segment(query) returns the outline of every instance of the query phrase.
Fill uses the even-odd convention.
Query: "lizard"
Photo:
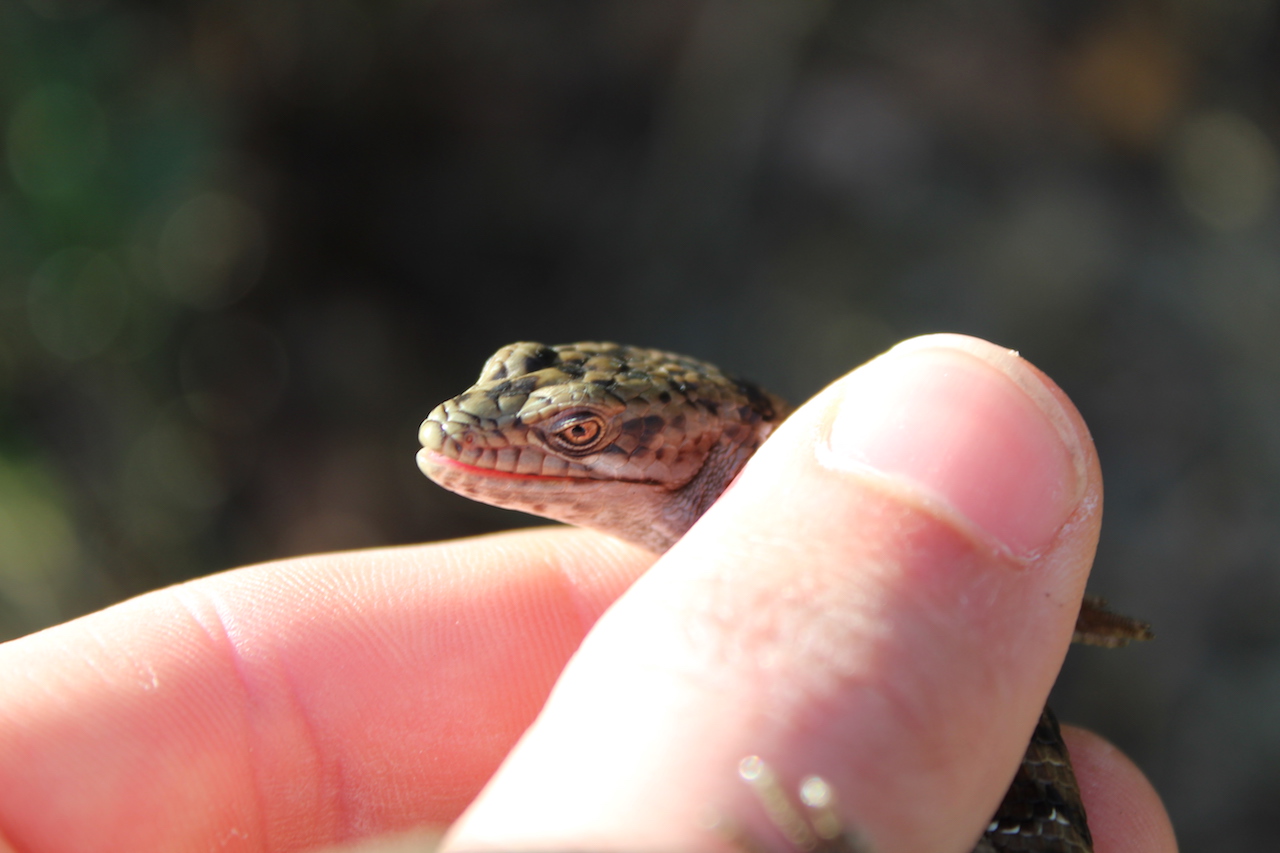
[[[673,353],[606,342],[586,342],[554,346],[521,341],[504,347],[490,357],[473,387],[437,406],[420,425],[417,463],[427,477],[447,489],[476,500],[602,531],[660,554],[676,542],[728,486],[740,469],[792,410],[782,398],[703,361]],[[974,853],[1093,853],[1092,839],[1080,793],[1055,716],[1046,705],[1008,792],[974,848]],[[1072,641],[1111,648],[1153,636],[1147,624],[1110,612],[1101,598],[1085,595]],[[758,780],[771,778],[767,768],[758,768],[748,778],[774,821],[801,850],[857,851],[860,845],[849,831],[814,832],[800,826],[801,843],[784,829],[801,815],[778,790],[759,788]]]

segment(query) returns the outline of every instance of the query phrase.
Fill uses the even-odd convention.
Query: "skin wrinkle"
[[[284,759],[283,766],[301,768],[312,788],[308,797],[324,805],[314,811],[324,813],[340,838],[360,837],[383,825],[387,815],[400,813],[396,798],[371,796],[368,789],[372,767],[393,763],[392,751],[379,758],[363,757],[354,768],[348,765],[354,758],[350,742],[334,749],[335,727],[342,726],[342,714],[325,719],[316,715],[326,707],[326,694],[339,687],[327,680],[318,685],[297,644],[305,641],[307,626],[291,625],[273,648],[272,657],[261,660],[262,675],[280,688],[263,698],[270,717],[266,719],[250,714],[249,726],[259,762],[277,757]],[[344,576],[343,583],[337,577],[304,570],[289,582],[300,594],[325,600],[328,613],[348,615],[349,637],[343,644],[358,657],[362,650],[379,650],[377,665],[409,670],[422,662],[405,656],[413,647],[413,635],[421,630],[410,621],[378,619],[363,611],[358,601],[368,596],[380,602],[390,600],[388,580],[377,572],[364,571]],[[287,737],[279,744],[268,740],[263,724],[285,725]],[[290,826],[286,821],[277,832],[302,833],[313,844],[317,839],[310,827]],[[273,602],[280,592],[267,589],[267,602]],[[343,649],[342,668],[354,665]],[[255,765],[255,772],[260,779],[266,768]],[[316,637],[323,645],[331,641],[330,636]],[[291,789],[285,796],[296,799],[298,794]],[[255,634],[260,625],[248,626]],[[381,605],[373,613],[382,613]],[[377,738],[369,737],[371,746]]]
[[[293,671],[288,667],[278,665],[277,670],[282,677],[278,681],[287,686],[286,700],[291,711],[291,727],[296,735],[289,741],[295,750],[298,746],[296,734],[300,732],[308,753],[301,760],[292,756],[291,764],[314,768],[319,771],[313,778],[313,797],[328,806],[323,810],[331,815],[331,821],[351,832],[352,826],[350,802],[342,762],[325,763],[320,728],[305,702]],[[267,805],[273,800],[265,794],[262,776],[265,769],[259,762],[253,762],[255,783],[257,787],[260,818],[266,825],[276,823],[268,818]],[[264,742],[256,716],[251,714],[246,721],[251,739],[256,743]],[[267,751],[255,748],[255,754],[261,756]],[[266,837],[271,838],[279,833],[272,833]]]
[[[247,672],[254,667],[242,655],[215,595],[202,593],[190,587],[180,585],[172,589],[170,599],[187,613],[191,620],[209,641],[213,648],[224,649],[227,654],[218,656],[229,663],[242,695],[248,699],[255,695]],[[252,800],[257,832],[264,841],[268,839],[267,828],[268,822],[264,804],[268,801],[262,784],[260,762],[247,758],[252,754],[251,749],[245,753],[253,778],[253,793]],[[246,737],[251,745],[255,741],[252,714],[248,713],[255,705],[252,701],[239,703],[244,712],[240,716],[240,722],[244,727],[240,737]],[[188,596],[205,605],[212,614],[219,632],[214,632],[199,613],[206,608],[195,607],[188,600]]]
[[[106,686],[112,683],[94,656],[86,655],[81,657],[81,662],[97,675]],[[99,652],[105,655],[112,651],[108,642],[104,640],[97,631],[90,629],[84,634],[92,639],[97,646]],[[156,676],[152,671],[150,682],[153,686],[156,682]]]
[[[567,599],[573,604],[574,612],[578,619],[578,624],[584,635],[591,628],[610,602],[600,601],[599,597],[591,594],[599,590],[601,585],[598,581],[604,571],[603,567],[591,566],[592,582],[588,582],[580,573],[570,571],[563,556],[559,551],[552,554],[552,570],[558,576],[560,585]],[[606,552],[599,555],[602,561],[609,560],[610,570],[617,571],[615,547],[636,551],[641,550],[611,537],[602,537],[601,550]]]
[[[378,591],[386,587],[381,575],[368,571],[339,575],[311,571],[306,560],[300,570],[258,587],[238,627],[228,615],[244,605],[245,598],[226,599],[215,590],[210,600],[227,632],[249,697],[243,721],[262,804],[279,801],[281,784],[266,771],[297,767],[308,781],[302,789],[290,788],[284,798],[295,801],[301,799],[325,804],[316,810],[328,815],[328,823],[345,838],[365,834],[385,819],[379,814],[396,811],[387,799],[370,799],[366,790],[372,765],[366,760],[350,768],[350,748],[332,748],[334,725],[342,725],[342,718],[320,719],[315,710],[326,708],[326,692],[338,688],[332,683],[315,684],[304,650],[297,647],[311,634],[307,625],[286,623],[283,632],[268,640],[260,635],[264,626],[258,617],[271,614],[285,597],[298,596],[326,602],[324,610],[348,624],[350,635],[342,645],[354,651],[378,649],[383,664],[405,669],[420,666],[422,662],[402,656],[413,647],[412,635],[420,628],[414,621],[374,619],[360,603],[371,591],[376,600],[388,599]],[[292,826],[282,815],[279,821],[264,812],[262,819],[273,828],[272,839],[302,834],[313,841],[318,837],[313,827]],[[327,645],[332,639],[324,632],[312,639]],[[343,649],[340,660],[345,667],[352,664]],[[273,688],[260,695],[254,684]],[[265,656],[253,654],[261,640]],[[455,575],[466,583],[467,574]]]
[[[839,470],[863,480],[869,487],[881,490],[891,496],[895,502],[914,505],[921,510],[942,519],[976,546],[986,550],[991,556],[1021,569],[1035,560],[1035,555],[1017,554],[952,506],[950,502],[936,494],[924,489],[909,478],[899,475],[886,473],[864,464],[833,453],[825,444],[818,444],[815,455],[820,463],[835,470]]]

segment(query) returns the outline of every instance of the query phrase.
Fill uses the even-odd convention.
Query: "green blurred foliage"
[[[0,537],[5,635],[32,629],[172,577],[209,567],[206,560],[182,557],[193,545],[189,540],[163,549],[154,544],[147,527],[174,531],[209,522],[143,481],[174,479],[176,472],[199,467],[199,458],[170,441],[171,468],[144,467],[145,443],[163,419],[174,421],[174,381],[156,368],[170,353],[174,331],[188,309],[164,284],[199,278],[165,269],[170,256],[181,258],[183,237],[160,239],[174,212],[218,180],[212,167],[225,144],[217,105],[194,75],[176,22],[151,12],[108,3],[0,3],[0,117],[5,167],[0,179],[0,377],[4,400],[0,436],[6,535]],[[175,575],[140,573],[120,567],[141,557],[148,564],[178,556]],[[186,431],[188,445],[202,437],[179,417],[170,432]],[[58,426],[67,417],[79,422],[75,436]]]

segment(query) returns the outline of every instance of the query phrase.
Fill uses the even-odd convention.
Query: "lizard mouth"
[[[472,465],[424,447],[417,452],[416,461],[421,471],[432,480],[438,480],[437,475],[449,471],[456,472],[468,477],[521,481],[566,482],[579,481],[584,478],[508,472]]]
[[[472,485],[472,494],[483,483],[503,482],[513,484],[519,483],[558,484],[557,488],[564,488],[571,484],[576,488],[597,488],[604,484],[626,484],[634,486],[663,486],[664,484],[652,480],[582,476],[569,476],[506,472],[463,462],[436,451],[424,447],[417,450],[416,459],[419,469],[430,479],[447,488],[461,488],[468,483]]]

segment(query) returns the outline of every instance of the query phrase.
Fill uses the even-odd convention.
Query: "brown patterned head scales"
[[[435,408],[420,427],[419,466],[436,483],[472,498],[610,532],[658,551],[670,546],[712,502],[788,411],[785,403],[751,383],[729,376],[710,364],[676,354],[603,342],[588,342],[556,346],[523,341],[502,348],[487,361],[475,386]]]

